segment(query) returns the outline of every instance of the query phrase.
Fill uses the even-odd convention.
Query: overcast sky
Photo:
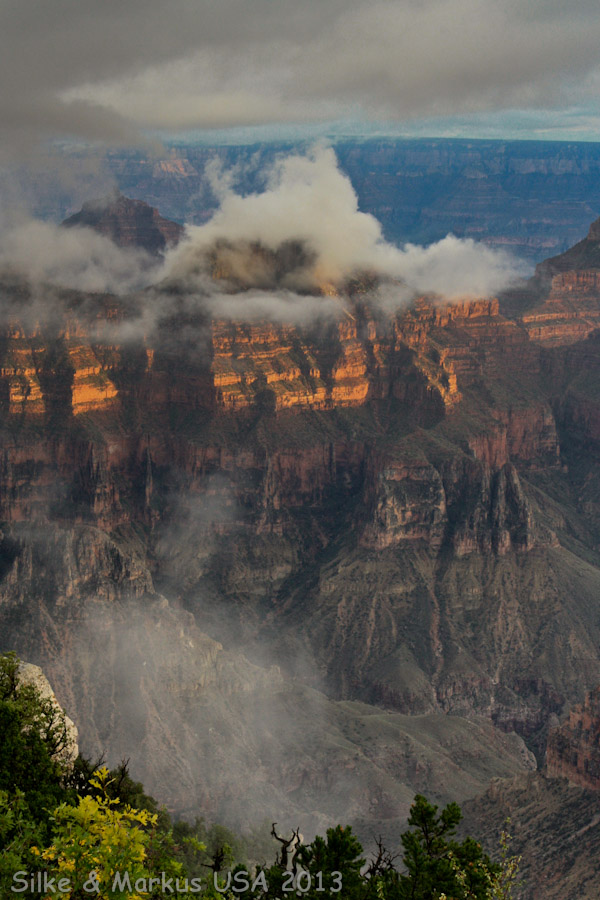
[[[304,125],[319,129],[335,128],[398,133],[515,136],[595,139],[600,120],[600,15],[597,0],[447,0],[391,0],[367,3],[362,0],[50,0],[0,0],[0,115],[3,153],[15,156],[45,138],[73,137],[129,144],[139,140],[140,131],[183,132],[189,129],[234,129],[265,126],[272,130]]]

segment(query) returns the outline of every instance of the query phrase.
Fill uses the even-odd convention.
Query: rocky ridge
[[[130,199],[117,192],[115,196],[107,199],[87,202],[80,211],[68,217],[62,224],[65,228],[88,227],[107,237],[120,247],[140,247],[152,254],[157,254],[178,243],[184,232],[183,226],[161,216],[157,210],[140,200]]]
[[[522,315],[521,320],[532,340],[546,347],[562,346],[583,340],[598,328],[600,320],[600,220],[596,220],[590,227],[588,234],[584,239],[564,253],[538,264],[533,281],[533,296],[537,298],[533,306]]]
[[[460,401],[460,388],[501,372],[508,354],[526,378],[539,370],[538,354],[518,325],[499,314],[498,302],[479,300],[441,306],[425,298],[390,321],[369,309],[360,296],[345,296],[338,321],[326,323],[319,337],[303,328],[268,323],[246,324],[216,319],[210,323],[208,342],[175,384],[168,376],[174,361],[173,354],[165,351],[160,337],[148,340],[141,356],[136,357],[136,383],[123,383],[124,371],[129,363],[128,348],[95,333],[105,316],[118,334],[119,325],[127,327],[128,315],[114,298],[99,298],[94,312],[86,310],[84,322],[69,312],[58,331],[36,324],[27,328],[12,320],[5,329],[0,370],[0,394],[8,415],[51,414],[60,380],[62,414],[78,415],[93,409],[110,411],[119,390],[122,396],[128,389],[155,397],[154,403],[166,406],[175,401],[191,407],[234,412],[268,402],[277,410],[290,408],[325,409],[362,406],[370,400],[392,398],[440,411]],[[175,364],[189,361],[179,357]]]

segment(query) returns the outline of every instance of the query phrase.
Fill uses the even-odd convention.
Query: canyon
[[[30,285],[15,276],[3,276],[0,352],[0,628],[3,646],[42,668],[78,730],[83,752],[129,758],[136,777],[180,815],[202,814],[245,829],[264,817],[301,825],[305,835],[340,820],[353,822],[361,834],[396,833],[417,790],[440,802],[470,800],[474,817],[493,778],[503,779],[496,793],[524,791],[547,761],[548,773],[597,791],[600,664],[600,481],[597,464],[600,451],[600,269],[600,225],[593,223],[584,247],[541,264],[533,279],[497,298],[419,296],[391,311],[377,302],[376,277],[368,272],[312,293],[324,309],[304,323],[226,317],[187,298],[173,283],[125,297]],[[135,241],[154,253],[182,236],[156,213],[123,198],[99,218],[82,220],[126,247]],[[41,290],[52,296],[53,316],[46,320],[25,314]],[[131,329],[148,303],[156,304],[155,322],[131,339]],[[230,285],[220,296],[245,299],[244,285]]]
[[[360,209],[372,214],[381,222],[387,239],[399,245],[407,241],[425,245],[441,239],[450,233],[509,250],[535,264],[574,245],[600,212],[598,181],[600,156],[597,144],[587,142],[375,138],[364,140],[338,137],[332,140],[342,170],[348,174],[358,195]],[[306,148],[305,144],[260,143],[212,146],[189,142],[172,145],[162,159],[149,154],[112,150],[105,165],[123,193],[146,200],[174,220],[200,223],[207,220],[217,204],[206,170],[207,163],[216,159],[225,170],[233,169],[240,174],[242,191],[262,190],[261,175],[274,158]],[[65,206],[55,209],[54,216],[67,214]]]
[[[350,177],[358,196],[360,209],[373,215],[381,222],[386,239],[395,243],[431,244],[450,233],[511,251],[532,265],[574,246],[600,212],[600,152],[597,144],[590,142],[380,138],[356,139],[337,136],[330,138],[343,171]],[[311,142],[259,142],[212,145],[190,141],[170,145],[158,151],[112,148],[92,170],[80,148],[63,149],[69,169],[79,174],[77,190],[70,193],[51,176],[36,175],[34,213],[57,221],[77,212],[83,202],[115,184],[123,194],[146,202],[174,221],[200,224],[207,221],[218,206],[218,198],[212,188],[207,166],[216,162],[226,171],[235,171],[242,193],[264,189],[263,170],[283,155],[305,151]],[[31,184],[25,183],[22,192],[32,193]]]

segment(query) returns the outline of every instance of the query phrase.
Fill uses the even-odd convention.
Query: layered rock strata
[[[61,698],[89,736],[89,753],[107,748],[137,758],[140,777],[180,809],[192,807],[242,821],[235,795],[250,785],[259,819],[271,802],[308,818],[311,804],[320,823],[345,814],[379,820],[405,814],[406,786],[428,788],[447,769],[449,794],[472,771],[506,775],[532,765],[523,737],[541,758],[549,720],[600,683],[599,623],[595,612],[600,581],[600,490],[595,461],[600,453],[600,421],[593,386],[600,377],[600,354],[596,338],[542,348],[523,321],[502,316],[497,300],[483,299],[450,304],[423,297],[391,316],[381,313],[364,278],[327,295],[339,312],[310,327],[217,319],[182,306],[175,288],[165,288],[162,327],[132,342],[107,339],[98,322],[121,324],[134,317],[127,299],[68,295],[59,325],[9,324],[2,344],[0,460],[0,627],[6,644],[46,668]],[[351,809],[335,804],[353,779],[363,785]],[[458,769],[447,767],[472,739],[476,750]],[[275,736],[277,715],[287,723],[291,743]],[[315,764],[303,732],[319,747]],[[471,779],[469,790],[479,790],[484,774]],[[201,768],[208,759],[213,789]],[[425,745],[430,762],[419,762]]]
[[[0,388],[6,413],[17,415],[49,413],[53,400],[53,386],[59,380],[63,413],[79,414],[94,409],[110,409],[118,391],[153,394],[155,403],[181,402],[195,408],[206,406],[233,412],[267,404],[277,410],[289,408],[325,409],[362,406],[371,399],[394,399],[450,409],[461,399],[461,389],[504,372],[508,357],[525,377],[535,376],[540,364],[524,330],[499,315],[497,301],[476,301],[441,307],[426,299],[395,317],[382,319],[349,298],[340,298],[340,319],[327,325],[323,337],[295,326],[262,323],[253,325],[217,320],[212,321],[208,346],[200,345],[187,373],[181,372],[176,381],[169,377],[170,391],[162,383],[172,368],[172,360],[162,349],[173,326],[166,325],[161,337],[149,337],[132,373],[127,348],[107,341],[98,330],[97,320],[82,322],[71,316],[54,336],[41,327],[26,328],[15,322],[4,328]]]

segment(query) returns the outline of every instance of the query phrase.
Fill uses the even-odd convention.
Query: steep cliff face
[[[327,389],[314,355],[293,328],[264,325],[245,326],[217,320],[212,326],[212,375],[218,403],[225,409],[232,411],[252,406],[258,396],[267,396],[277,409],[298,406],[322,408],[326,405]]]
[[[367,470],[365,481],[365,507],[368,517],[360,539],[364,547],[381,549],[418,541],[428,550],[438,551],[442,545],[452,546],[454,553],[460,557],[475,551],[502,555],[512,549],[527,550],[535,545],[534,516],[514,465],[507,464],[496,470],[467,459],[457,460],[438,468],[425,460],[413,461],[390,460],[386,464],[378,461],[375,472]]]
[[[491,412],[492,420],[477,434],[469,438],[469,447],[477,458],[487,463],[493,470],[503,466],[512,460],[527,468],[554,468],[560,462],[560,448],[555,415],[549,402],[541,399],[537,401],[532,399],[521,407],[508,404],[504,409],[495,407]]]
[[[565,777],[572,783],[596,791],[600,789],[600,686],[587,695],[583,703],[571,709],[568,719],[564,724],[551,730],[548,737],[546,764],[549,774],[555,777]]]
[[[473,708],[491,716],[501,727],[516,728],[535,742],[549,715],[562,709],[567,698],[580,695],[582,679],[592,685],[599,671],[595,647],[598,623],[584,610],[597,589],[598,573],[594,566],[582,566],[561,545],[557,508],[546,509],[532,484],[510,463],[496,471],[471,457],[457,455],[453,460],[418,459],[368,460],[362,498],[346,512],[359,541],[351,540],[342,524],[327,548],[307,567],[295,585],[289,577],[284,587],[272,586],[277,605],[271,616],[274,643],[280,643],[282,666],[290,638],[276,638],[277,632],[293,636],[314,653],[332,691],[341,696],[358,696],[407,712],[441,709],[460,712]]]
[[[538,264],[535,276],[530,285],[529,309],[522,315],[521,320],[532,341],[548,348],[565,346],[583,340],[600,326],[600,219],[591,225],[588,236],[564,253]]]
[[[506,828],[506,819],[510,818],[509,831],[512,838],[509,852],[521,856],[518,893],[525,900],[563,900],[568,897],[580,900],[596,900],[600,873],[600,812],[597,795],[590,791],[571,785],[564,778],[548,778],[536,773],[505,780],[494,780],[484,795],[463,805],[464,821],[459,829],[463,835],[477,833],[488,853],[496,854],[502,830]]]
[[[584,339],[600,326],[600,272],[593,270],[575,270],[556,275],[552,278],[550,290],[547,299],[533,310],[523,315],[522,320],[532,340],[549,347],[571,344]]]
[[[480,770],[469,753],[447,782],[449,794],[463,780],[474,794],[489,774],[510,774],[532,764],[520,737],[542,756],[549,722],[600,682],[599,623],[595,612],[600,580],[600,488],[595,463],[600,447],[600,415],[593,385],[600,383],[600,354],[595,336],[542,348],[526,322],[502,316],[497,300],[483,299],[448,305],[425,297],[391,315],[377,306],[365,277],[328,295],[339,312],[314,326],[231,321],[178,309],[176,292],[165,290],[162,327],[130,342],[109,341],[96,325],[103,320],[127,324],[128,300],[68,295],[51,330],[33,323],[7,322],[1,344],[3,420],[0,424],[0,625],[4,643],[46,668],[94,753],[108,746],[138,763],[140,776],[174,806],[241,820],[235,794],[251,783],[254,819],[276,807],[294,816],[318,809],[312,824],[350,816],[372,821],[404,815],[408,786],[430,788],[466,736],[464,716],[479,716],[475,746],[488,740],[493,750]],[[425,778],[416,760],[433,732],[448,752],[432,748]],[[362,785],[351,808],[335,804],[353,777]],[[290,740],[275,736],[274,716],[285,722]],[[578,315],[587,294],[573,298]],[[309,737],[319,752],[310,760]]]
[[[35,324],[26,328],[12,320],[3,331],[0,383],[6,412],[13,415],[47,415],[54,405],[65,414],[78,415],[94,409],[110,411],[118,392],[139,395],[143,403],[165,408],[174,403],[195,409],[216,407],[231,412],[258,407],[279,410],[293,407],[321,409],[362,406],[371,399],[395,398],[440,415],[460,400],[461,389],[501,371],[510,358],[524,377],[532,377],[538,369],[538,360],[521,329],[498,314],[497,301],[475,301],[444,308],[425,300],[393,317],[384,317],[348,296],[340,296],[339,320],[326,322],[318,330],[287,325],[238,323],[215,319],[208,325],[208,339],[193,359],[186,360],[177,349],[177,322],[167,322],[136,355],[133,368],[130,347],[110,344],[98,329],[99,316],[110,316],[126,330],[128,318],[116,302],[98,302],[99,310],[82,321],[70,313],[50,331]]]

